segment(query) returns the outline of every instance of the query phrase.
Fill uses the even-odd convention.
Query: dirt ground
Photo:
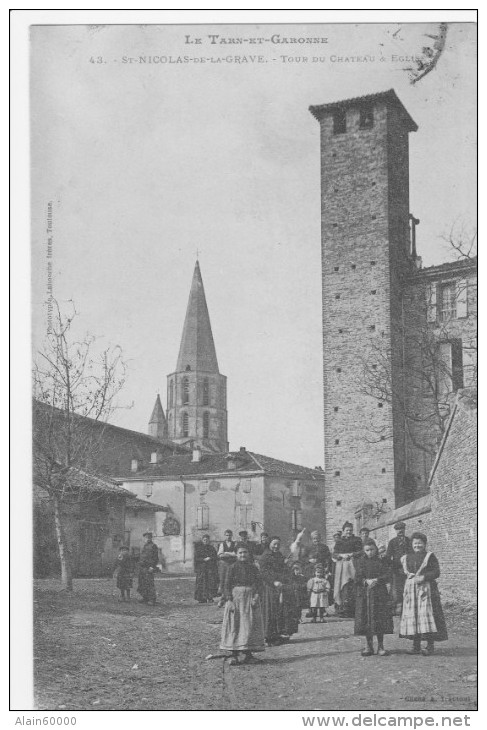
[[[433,657],[409,656],[410,642],[394,636],[386,637],[390,657],[361,657],[362,639],[353,636],[353,622],[331,618],[324,624],[303,623],[288,645],[272,648],[259,655],[261,662],[254,666],[230,667],[225,659],[205,659],[209,654],[218,652],[222,612],[216,605],[199,605],[193,601],[194,580],[189,577],[163,577],[157,579],[158,604],[153,608],[136,602],[121,603],[110,579],[76,580],[73,594],[63,592],[57,580],[40,580],[35,582],[35,644],[34,651],[36,708],[42,710],[299,710],[303,711],[376,710],[475,710],[477,697],[475,616],[464,610],[446,609],[450,639],[438,646]]]

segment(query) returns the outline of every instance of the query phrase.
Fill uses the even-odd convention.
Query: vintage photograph
[[[352,22],[278,24],[32,24],[29,29],[30,77],[33,602],[34,709],[53,712],[178,710],[193,711],[299,710],[312,716],[333,712],[474,712],[477,708],[477,34],[475,22]]]

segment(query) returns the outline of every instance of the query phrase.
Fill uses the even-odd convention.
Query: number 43
[[[93,57],[92,55],[89,60],[90,63],[97,63],[99,64],[104,63],[104,60],[102,56]]]

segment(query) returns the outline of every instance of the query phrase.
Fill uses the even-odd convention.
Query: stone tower
[[[151,417],[149,421],[148,434],[154,438],[162,441],[168,438],[167,422],[164,413],[159,395],[158,393]]]
[[[399,401],[386,402],[367,394],[363,386],[364,363],[381,356],[390,356],[395,393],[400,393],[402,386],[402,281],[414,269],[414,253],[411,249],[409,225],[409,182],[408,133],[418,129],[394,92],[394,90],[309,108],[321,127],[321,179],[325,469],[326,491],[326,530],[328,536],[347,519],[363,510],[391,509],[401,502],[400,491],[405,471],[405,432]]]
[[[177,443],[195,442],[205,450],[219,452],[228,450],[227,434],[226,377],[220,374],[216,354],[200,268],[197,260],[195,266],[176,369],[167,379],[167,398],[168,432],[169,438]]]

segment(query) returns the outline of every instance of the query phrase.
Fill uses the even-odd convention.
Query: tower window
[[[371,290],[371,293],[372,295],[376,295],[377,291],[378,290]]]
[[[351,264],[351,268],[352,270],[356,270],[356,264]]]
[[[209,405],[209,380],[208,378],[204,378],[203,383],[203,394],[202,399],[204,407]]]
[[[383,403],[381,402],[378,403],[378,408],[383,408]]]
[[[386,469],[384,468],[382,468],[382,473],[386,473]]]
[[[376,261],[370,261],[370,265],[373,266],[377,265],[376,264]]]
[[[186,372],[191,371],[191,366],[188,364],[185,369]]]
[[[368,327],[369,331],[375,331],[376,328],[375,325],[371,325]]]
[[[336,228],[338,227],[338,223],[333,223],[333,227]]]
[[[209,438],[209,413],[204,411],[203,416],[203,437],[205,438]]]
[[[334,271],[337,272],[339,271],[339,267],[337,265],[335,268],[334,266]]]
[[[385,441],[385,436],[383,435],[381,435],[380,438],[381,441]]]
[[[171,408],[173,407],[174,393],[174,385],[173,381],[170,382],[169,391],[169,407]]]
[[[341,373],[342,372],[342,368],[341,367],[337,367],[336,370],[337,373]]]
[[[339,507],[340,507],[342,503],[341,500],[337,500],[339,501],[336,501],[336,506]]]
[[[340,407],[336,406],[334,408],[334,412],[338,412],[339,408]]]
[[[333,117],[333,134],[341,134],[346,132],[346,113],[344,109],[339,109],[334,112]]]
[[[373,107],[370,105],[365,105],[360,109],[359,124],[360,129],[364,129],[371,128],[374,122]]]
[[[184,405],[190,404],[189,403],[189,378],[185,377],[182,382],[182,401]]]
[[[341,334],[343,333],[343,329],[339,328],[341,329],[338,329],[338,333]]]
[[[341,297],[341,295],[340,294],[336,294],[335,297],[335,299],[340,299]]]
[[[376,220],[376,215],[374,214],[372,214],[371,217],[372,220]]]
[[[338,470],[336,471],[335,472],[335,476],[340,476],[340,471]]]
[[[335,445],[339,445],[339,439],[335,439]]]
[[[184,437],[188,437],[189,435],[189,418],[188,413],[184,412],[183,412],[181,416],[181,420],[182,436]]]

